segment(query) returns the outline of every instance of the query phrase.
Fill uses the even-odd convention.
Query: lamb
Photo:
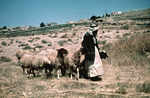
[[[18,50],[16,53],[16,57],[17,57],[19,64],[20,62],[21,57],[25,54],[33,54],[33,53],[27,50]]]
[[[39,70],[40,69],[47,68],[47,66],[51,66],[51,62],[46,56],[38,55],[25,54],[25,56],[24,54],[20,61],[22,65],[20,66],[23,68],[23,72],[24,72],[24,68],[28,68],[29,69],[28,71],[29,77],[32,70],[33,73],[33,76],[35,76],[34,70]]]

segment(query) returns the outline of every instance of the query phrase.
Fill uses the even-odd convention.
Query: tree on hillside
[[[102,18],[99,16],[95,16],[93,15],[90,19],[94,21],[98,18]]]
[[[7,26],[5,26],[1,29],[7,29]]]
[[[96,16],[92,16],[90,19],[94,21],[96,20],[94,19],[98,18]]]
[[[45,24],[42,22],[41,21],[40,27],[45,27]]]

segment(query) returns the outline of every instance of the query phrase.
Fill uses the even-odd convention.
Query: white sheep
[[[35,76],[34,70],[37,70],[49,67],[50,65],[51,67],[51,62],[46,56],[38,55],[24,54],[20,61],[21,65],[22,69],[23,67],[23,71],[24,73],[24,68],[28,68],[29,69],[28,71],[29,77],[32,70],[33,73],[33,76]]]
[[[29,76],[31,72],[31,70],[32,70],[34,77],[35,75],[34,70],[38,70],[47,68],[51,66],[51,62],[46,56],[40,55],[32,55],[32,59],[31,57],[32,61],[32,62],[30,66],[29,67],[30,71]],[[47,71],[45,71],[46,73],[47,75]]]
[[[32,55],[30,54],[24,54],[20,60],[21,66],[23,70],[23,73],[25,73],[25,68],[29,68],[30,65],[31,67],[32,61]]]
[[[33,53],[27,50],[18,50],[16,53],[16,57],[17,57],[19,64],[20,62],[21,57],[25,54],[33,54]]]

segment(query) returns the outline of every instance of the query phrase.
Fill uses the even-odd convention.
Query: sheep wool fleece
[[[101,75],[103,75],[103,68],[102,63],[98,50],[96,46],[95,47],[95,57],[94,61],[90,61],[88,60],[85,61],[86,66],[88,66],[88,76],[93,77]]]

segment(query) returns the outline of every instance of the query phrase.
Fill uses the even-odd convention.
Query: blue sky
[[[121,11],[123,12],[133,10],[141,9],[145,9],[150,8],[150,0],[0,0],[0,27],[7,26],[7,27],[26,26],[39,26],[41,22],[47,23],[48,22],[56,22],[60,24],[64,24],[68,21],[77,21],[81,19],[88,19],[92,16],[94,15],[97,16],[102,16],[105,12],[105,10],[109,13],[116,11]]]

